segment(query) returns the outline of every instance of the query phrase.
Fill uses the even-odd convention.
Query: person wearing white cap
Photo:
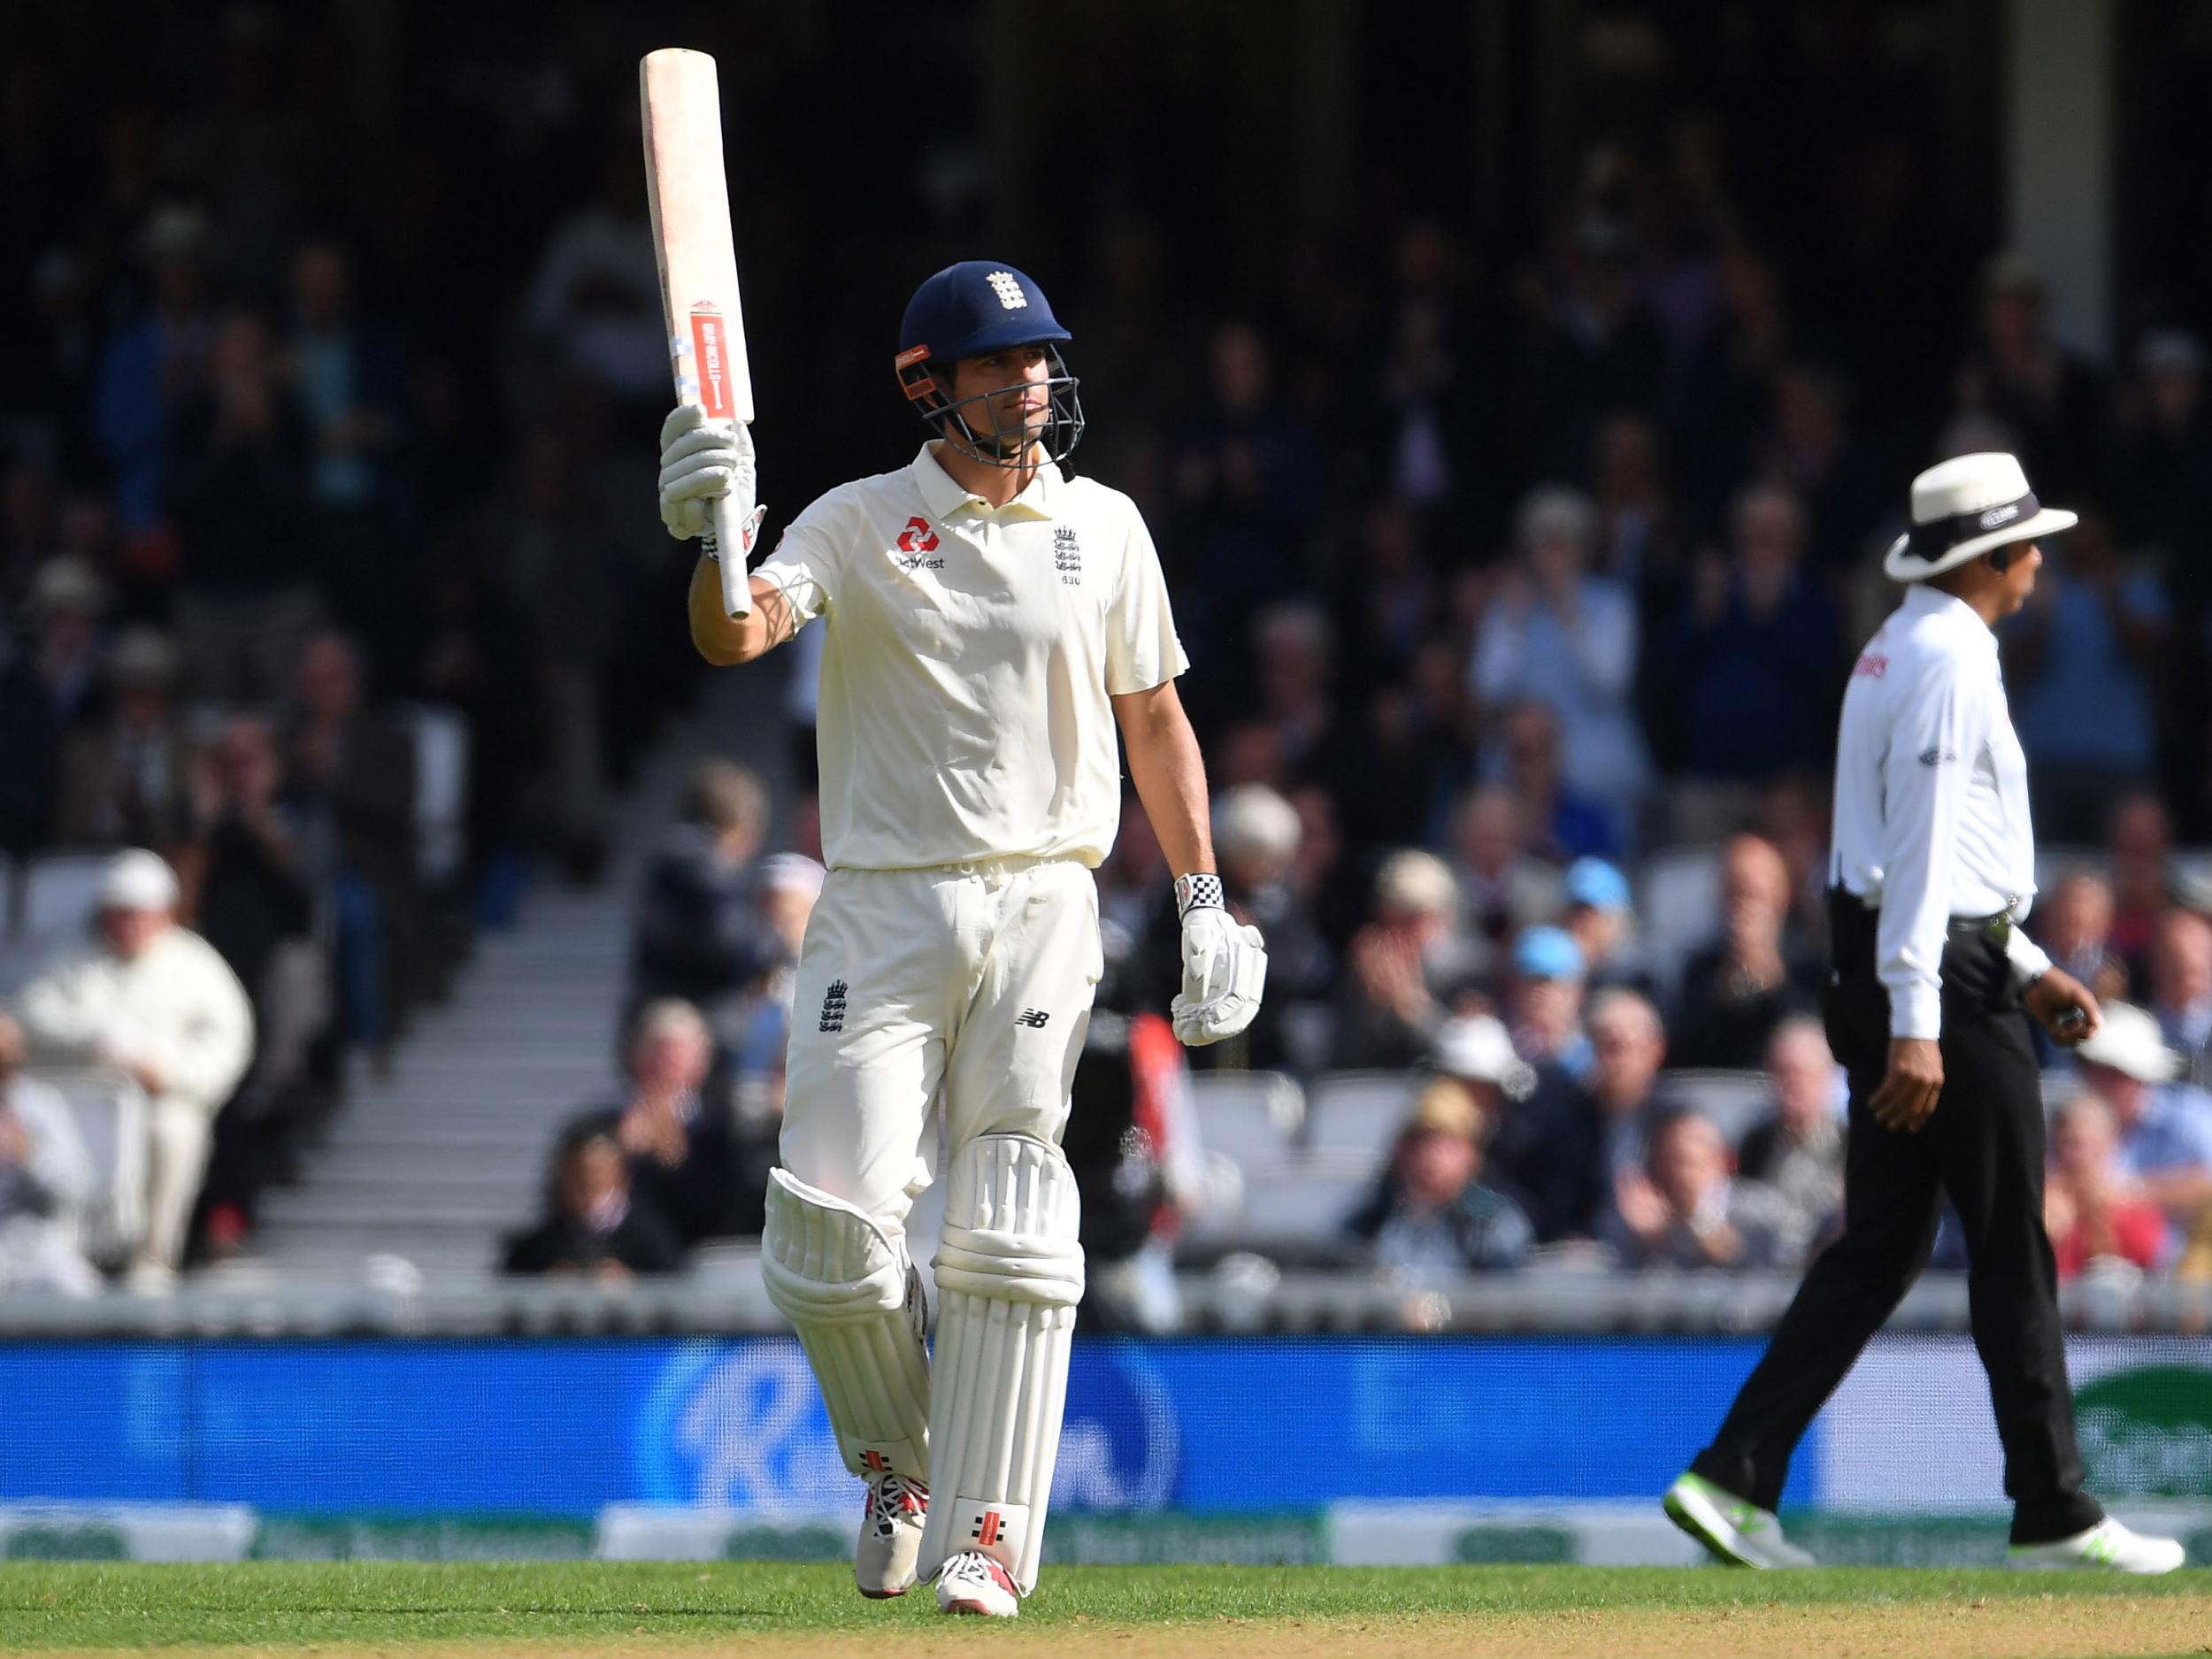
[[[35,1064],[109,1068],[135,1079],[149,1097],[148,1226],[132,1262],[133,1282],[155,1288],[172,1278],[182,1256],[190,1213],[205,1170],[213,1120],[242,1078],[252,1055],[253,1021],[247,995],[213,948],[173,920],[179,886],[168,864],[151,851],[131,849],[115,855],[98,889],[92,936],[53,962],[22,991],[16,1009]]]
[[[2183,1079],[2185,1058],[2167,1045],[2156,1018],[2147,1010],[2123,1002],[2106,1005],[2099,1033],[2078,1047],[2076,1055],[2085,1087],[2110,1108],[2118,1133],[2116,1150],[2120,1168],[2176,1221],[2185,1225],[2212,1202],[2212,1096]]]
[[[1946,1195],[1956,1209],[1970,1256],[1970,1310],[2004,1453],[2014,1566],[2166,1572],[2182,1564],[2181,1545],[2131,1533],[2085,1492],[2056,1301],[2056,1269],[2042,1213],[2046,1134],[2030,1016],[2066,1045],[2094,1035],[2101,1018],[2094,995],[2026,939],[2019,926],[2036,887],[2024,757],[2008,714],[1993,628],[2027,603],[2041,558],[2036,540],[2074,525],[2074,513],[2041,505],[2012,455],[1965,454],[1922,472],[1912,485],[1912,528],[1888,549],[1884,570],[1908,592],[1857,659],[1843,705],[1834,789],[1826,1029],[1849,1083],[1844,1234],[1818,1257],[1715,1439],[1665,1495],[1670,1517],[1722,1560],[1758,1567],[1809,1564],[1773,1519],[1792,1453],[1815,1415],[1929,1260]]]

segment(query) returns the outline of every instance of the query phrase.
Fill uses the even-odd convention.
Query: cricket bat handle
[[[749,585],[746,565],[742,520],[727,494],[710,498],[706,548],[717,560],[725,613],[732,618],[741,618],[750,614]]]

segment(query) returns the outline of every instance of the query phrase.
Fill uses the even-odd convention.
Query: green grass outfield
[[[387,1653],[419,1644],[483,1644],[488,1653],[606,1645],[629,1653],[718,1642],[762,1652],[761,1639],[943,1628],[927,1594],[888,1604],[862,1601],[843,1567],[739,1563],[67,1564],[0,1564],[0,1653],[197,1645],[263,1649],[330,1643]],[[2212,1569],[2154,1580],[1940,1570],[1849,1569],[1786,1573],[1521,1566],[1416,1569],[1173,1567],[1052,1568],[1018,1623],[1022,1632],[1055,1632],[1056,1651],[1079,1652],[1111,1631],[1187,1632],[1193,1653],[1213,1647],[1204,1632],[1254,1621],[1320,1638],[1316,1625],[1382,1636],[1395,1621],[1457,1621],[1472,1643],[1487,1621],[1569,1617],[1586,1624],[1620,1615],[1707,1623],[1748,1609],[1768,1617],[1918,1612],[1953,1622],[2059,1615],[2117,1629],[2124,1611],[2147,1609],[2154,1622],[2204,1616],[2202,1641],[2111,1651],[2212,1651]],[[1938,1642],[1922,1651],[1970,1651]]]

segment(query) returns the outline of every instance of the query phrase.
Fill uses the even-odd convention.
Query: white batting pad
[[[940,1296],[931,1441],[938,1472],[920,1552],[919,1574],[928,1579],[956,1553],[979,1550],[1001,1562],[1025,1596],[1034,1586],[1064,1411],[1075,1310],[1085,1286],[1077,1183],[1059,1148],[1029,1136],[995,1134],[977,1137],[954,1156],[947,1178],[946,1221],[935,1263]]]
[[[771,1171],[763,1242],[764,1279],[771,1301],[793,1323],[813,1370],[844,1460],[854,1473],[865,1477],[893,1471],[928,1482],[930,1370],[924,1341],[926,1315],[920,1283],[902,1246],[864,1212],[779,1170]]]

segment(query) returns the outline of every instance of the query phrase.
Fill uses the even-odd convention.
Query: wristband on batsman
[[[1179,919],[1194,909],[1206,908],[1225,910],[1225,896],[1220,877],[1213,873],[1191,873],[1175,878],[1174,887]]]

